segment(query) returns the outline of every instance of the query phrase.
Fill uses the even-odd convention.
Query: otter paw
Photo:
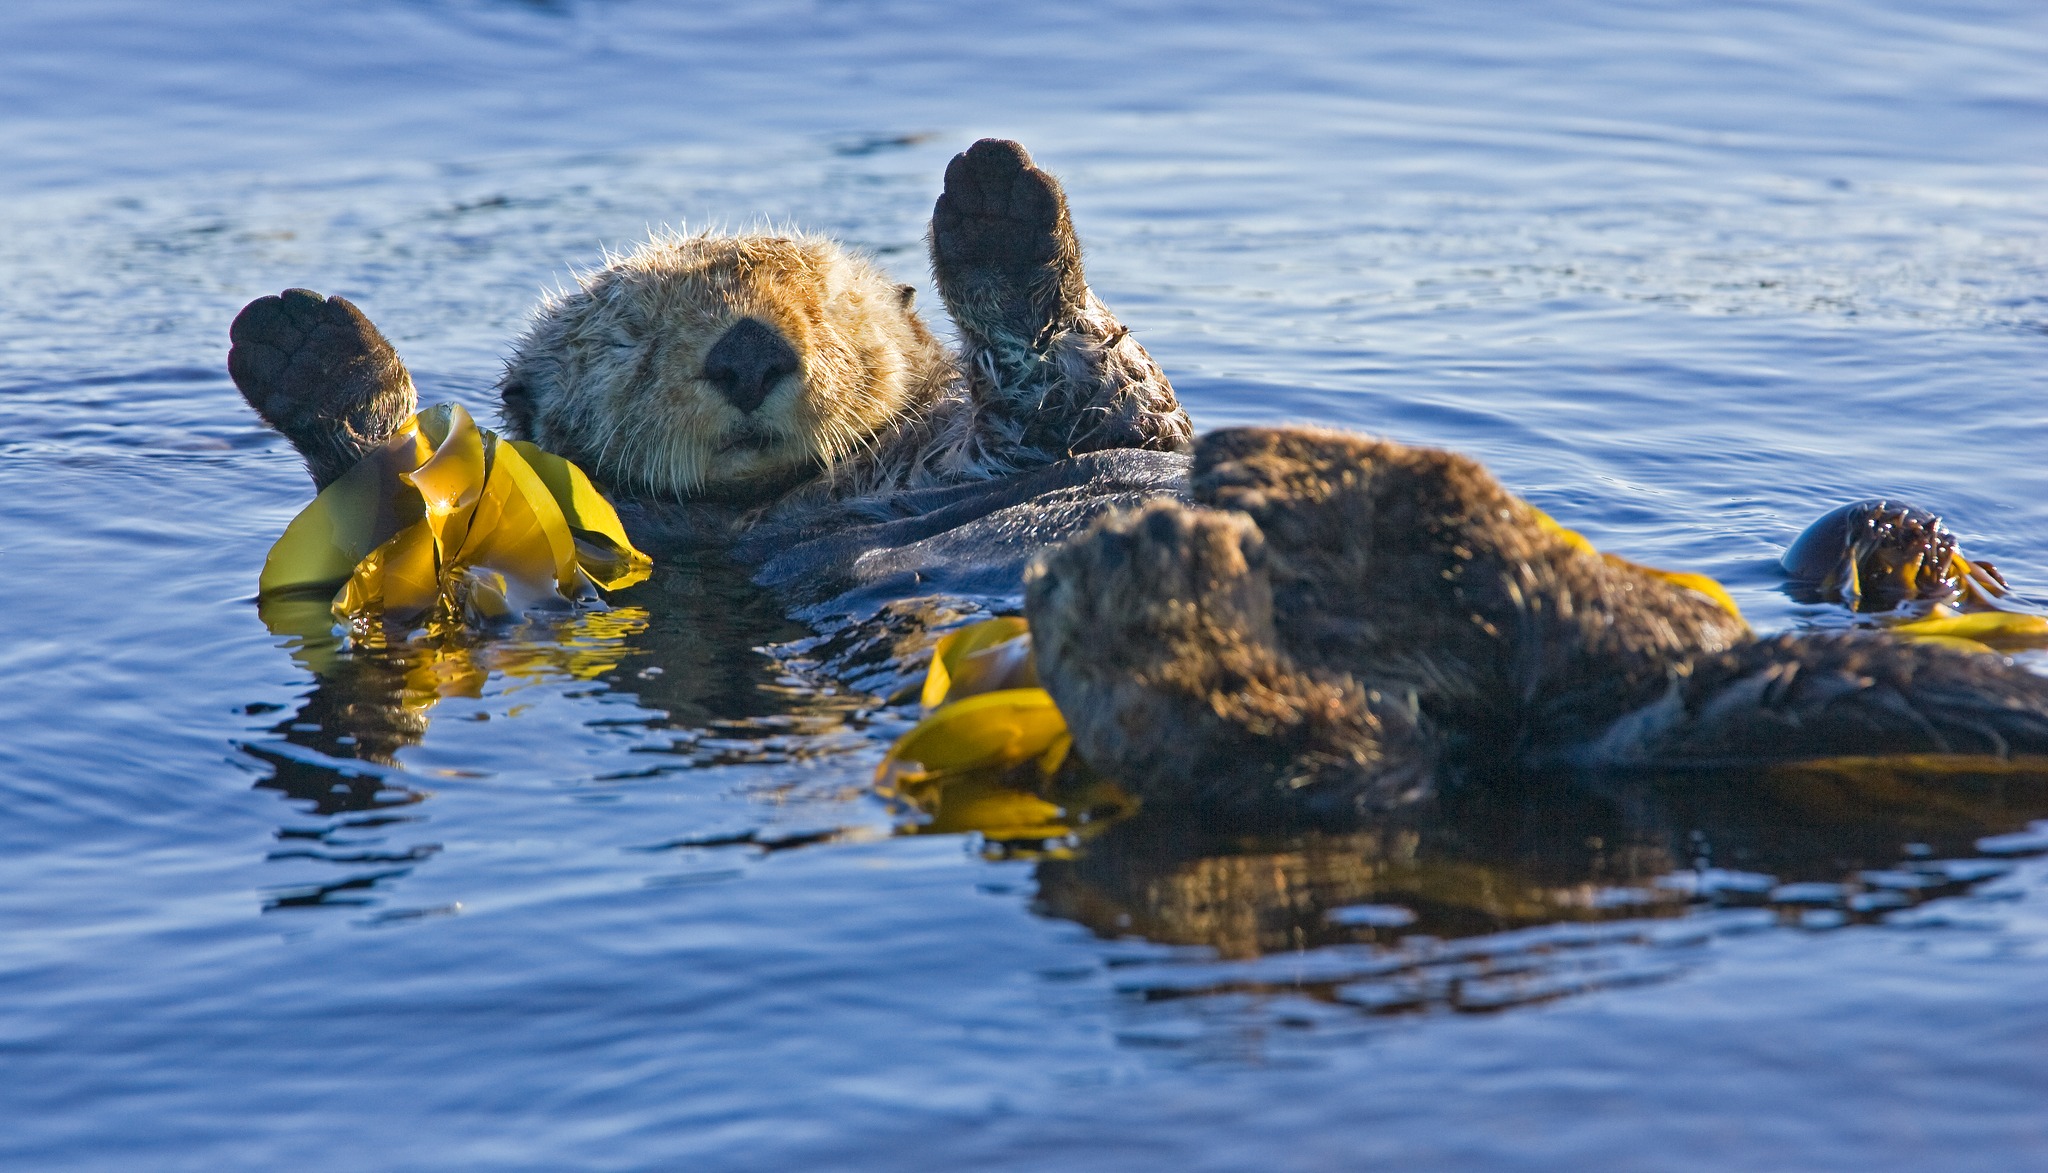
[[[317,485],[324,487],[385,439],[415,410],[416,398],[410,376],[392,346],[355,305],[340,297],[324,298],[310,290],[294,289],[254,300],[241,311],[230,328],[229,373],[246,400],[266,422],[290,440],[305,459]]]
[[[1255,646],[1269,646],[1273,621],[1263,539],[1256,526],[1243,516],[1159,502],[1137,512],[1110,516],[1089,532],[1040,557],[1027,576],[1028,609],[1042,664],[1062,676],[1179,680],[1196,689],[1233,653]]]
[[[1350,817],[1414,800],[1426,787],[1435,747],[1412,707],[1362,688],[1350,678],[1305,669],[1276,648],[1264,543],[1256,525],[1241,515],[1160,503],[1136,513],[1111,516],[1087,534],[1042,557],[1027,578],[1027,605],[1040,677],[1064,714],[1082,757],[1110,773],[1145,801],[1168,801],[1209,808],[1315,817]]]
[[[960,328],[989,341],[1004,340],[1028,346],[1041,340],[1078,311],[1087,296],[1079,245],[1072,228],[1065,198],[1056,178],[1034,166],[1023,146],[1006,140],[983,139],[953,159],[946,170],[945,187],[933,210],[930,241],[934,270],[942,296]]]

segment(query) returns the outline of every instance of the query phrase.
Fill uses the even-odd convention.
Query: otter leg
[[[1024,444],[1053,458],[1116,447],[1186,451],[1193,432],[1162,370],[1088,288],[1066,200],[1056,178],[1034,165],[1022,145],[986,138],[951,160],[931,222],[930,247],[937,286],[962,336],[962,365],[982,402],[1022,424]]]
[[[1410,801],[1423,791],[1435,747],[1410,706],[1364,689],[1348,676],[1303,670],[1276,648],[1263,542],[1257,527],[1244,517],[1160,502],[1139,511],[1111,515],[1080,537],[1042,556],[1027,575],[1027,604],[1039,674],[1067,718],[1081,756],[1151,802],[1312,817],[1349,816]]]
[[[2000,757],[2048,755],[2048,681],[1998,656],[1899,640],[1879,633],[1776,637],[1694,660],[1664,698],[1619,720],[1590,749],[1594,760],[1754,765],[1816,757],[1915,754],[1970,754]]]
[[[326,487],[387,438],[416,410],[416,395],[409,373],[387,340],[356,306],[339,296],[324,298],[311,290],[293,289],[248,303],[232,324],[228,370],[250,407],[299,450],[318,488]]]

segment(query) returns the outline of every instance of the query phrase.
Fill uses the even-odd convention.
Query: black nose
[[[778,331],[753,318],[744,318],[730,328],[704,357],[704,377],[715,385],[732,404],[744,412],[750,413],[759,407],[779,380],[798,371],[800,367],[799,356]]]

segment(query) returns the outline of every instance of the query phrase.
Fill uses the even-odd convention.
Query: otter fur
[[[929,240],[935,277],[962,340],[957,354],[940,345],[912,307],[913,287],[894,284],[871,263],[825,238],[799,234],[660,236],[581,279],[578,288],[543,304],[499,381],[504,432],[574,460],[613,494],[648,507],[627,520],[687,542],[735,535],[769,519],[799,529],[856,501],[870,518],[902,512],[887,500],[897,493],[988,481],[1106,449],[1186,452],[1193,433],[1163,371],[1087,287],[1063,192],[1017,143],[984,139],[950,162]],[[248,402],[301,450],[318,485],[329,483],[414,410],[411,382],[390,346],[348,302],[299,290],[250,303],[231,329],[230,370]]]
[[[1080,755],[1153,801],[1342,816],[1400,806],[1420,796],[1444,766],[1743,766],[1808,757],[1876,753],[2048,754],[2048,682],[1998,658],[1869,635],[1760,639],[1712,599],[1574,543],[1468,458],[1330,430],[1238,428],[1208,434],[1196,447],[1190,505],[1166,500],[1101,518],[1084,534],[1039,557],[1026,577],[1039,676],[1069,719]]]
[[[907,421],[927,419],[956,378],[952,358],[910,307],[912,287],[894,284],[867,260],[824,238],[804,235],[698,236],[657,237],[581,280],[578,290],[547,302],[518,345],[499,386],[505,430],[573,460],[615,492],[636,497],[759,501],[816,476],[849,477],[849,466],[877,463],[876,443],[895,447]]]

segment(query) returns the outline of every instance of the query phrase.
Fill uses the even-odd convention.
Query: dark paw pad
[[[352,465],[368,448],[382,441],[414,408],[414,394],[408,373],[390,344],[356,306],[339,297],[324,298],[311,290],[297,289],[251,301],[232,323],[228,371],[244,397],[265,421],[293,442],[323,485]]]
[[[1033,165],[1027,152],[1015,142],[985,138],[954,158],[948,166],[944,191],[935,205],[932,223],[933,260],[943,294],[965,327],[984,333],[1000,331],[1032,339],[1077,307],[1085,292],[1078,248],[1058,181]]]
[[[350,414],[363,399],[385,390],[386,376],[404,371],[388,342],[353,304],[339,297],[325,298],[310,290],[292,289],[279,296],[260,297],[245,307],[232,324],[229,372],[251,407],[280,429],[311,414],[338,417]]]
[[[1199,640],[1198,629],[1234,629],[1255,640],[1271,636],[1271,589],[1266,576],[1266,555],[1259,529],[1242,516],[1163,503],[1137,513],[1112,516],[1097,527],[1042,557],[1032,575],[1030,614],[1035,629],[1044,620],[1075,628],[1082,635],[1075,643],[1083,656],[1102,652],[1104,634],[1124,632],[1116,657],[1165,652],[1174,641]]]

